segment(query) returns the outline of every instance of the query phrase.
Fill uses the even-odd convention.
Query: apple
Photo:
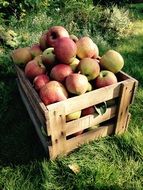
[[[77,48],[77,56],[81,59],[86,57],[90,57],[90,58],[94,56],[94,55],[99,53],[99,49],[97,53],[94,51],[96,51],[95,46],[95,44],[92,40],[92,39],[87,36],[83,37],[82,37],[76,42]]]
[[[55,80],[61,82],[63,82],[64,81],[66,77],[73,73],[73,72],[70,66],[65,64],[59,64],[55,66],[54,66],[51,71],[50,73],[50,77]]]
[[[48,48],[43,51],[42,58],[43,63],[47,68],[51,68],[54,64],[55,66],[56,58],[56,57],[54,53],[54,48],[52,47],[50,48]]]
[[[62,63],[70,64],[74,59],[76,55],[77,49],[76,45],[73,41],[73,40],[67,37],[65,37],[61,38],[57,39],[57,40],[54,47],[54,51],[56,56],[58,60]]]
[[[84,58],[82,59],[81,59],[78,66],[78,70],[79,70],[81,74],[85,75],[88,79],[88,81],[95,79],[99,74],[100,72],[100,67],[97,61],[95,60],[97,59],[88,58]]]
[[[101,58],[100,63],[101,67],[114,73],[117,73],[118,72],[123,68],[124,64],[124,60],[121,54],[114,50],[108,50]]]
[[[70,93],[78,95],[83,94],[87,91],[89,86],[87,77],[79,73],[72,73],[74,74],[70,74],[69,77],[68,75],[65,81],[65,84],[67,89]]]
[[[92,91],[93,88],[91,84],[88,82],[88,87],[87,92]]]
[[[56,81],[51,81],[49,82],[42,87],[39,92],[39,95],[41,99],[44,103],[46,105],[47,105],[57,102],[65,100],[68,98],[68,94],[65,88],[60,82]]]
[[[44,50],[47,48],[48,48],[47,39],[47,31],[44,31],[40,37],[39,42],[41,49]]]
[[[82,110],[81,115],[84,116],[94,114],[96,113],[96,111],[94,107],[95,106],[92,106],[88,107]]]
[[[76,35],[72,34],[70,35],[70,39],[71,39],[76,43],[78,41],[78,37]]]
[[[36,44],[32,45],[32,47],[30,49],[31,54],[33,58],[37,56],[42,54],[42,52],[40,44]]]
[[[43,65],[41,61],[36,61],[38,60],[34,59],[32,60],[26,64],[24,72],[25,72],[25,76],[30,80],[32,80],[37,76],[43,74],[47,73],[46,72],[46,69],[44,65]]]
[[[99,50],[98,46],[94,43],[94,55],[91,57],[94,59],[98,59],[99,57]]]
[[[77,68],[80,61],[79,59],[75,57],[70,64],[71,69],[72,67],[73,72],[75,72]]]
[[[66,116],[66,121],[70,121],[80,118],[81,114],[81,110],[76,112],[71,113]]]
[[[12,61],[13,59],[14,64],[18,65],[22,67],[26,65],[31,59],[32,61],[32,56],[30,52],[30,48],[28,47],[24,47],[26,48],[19,48],[12,51],[11,55]]]
[[[34,88],[38,91],[46,84],[50,81],[49,77],[45,74],[41,74],[41,75],[36,76],[33,81]]]
[[[112,72],[107,70],[102,70],[99,75],[95,80],[95,86],[98,88],[104,87],[109,85],[116,84],[118,82],[117,79],[116,75]]]
[[[68,37],[69,39],[69,33],[68,32],[64,27],[60,26],[54,26],[50,28],[47,33],[47,43],[49,47],[54,47],[56,41],[61,38],[64,37]]]

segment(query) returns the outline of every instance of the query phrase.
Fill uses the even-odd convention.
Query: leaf
[[[74,164],[69,164],[68,166],[70,169],[71,170],[76,174],[80,172],[80,168],[78,164],[76,163],[72,163]]]
[[[95,105],[94,106],[95,109],[99,115],[102,115],[106,112],[107,108],[107,103],[106,102],[102,102],[102,103]]]

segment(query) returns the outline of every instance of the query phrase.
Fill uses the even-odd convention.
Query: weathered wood
[[[50,130],[51,140],[52,146],[49,147],[49,152],[51,160],[52,159],[56,158],[58,155],[62,155],[65,154],[66,150],[66,138],[65,127],[66,119],[64,114],[60,115],[59,114],[58,112],[54,111],[49,113],[49,118]]]
[[[73,97],[63,101],[55,103],[55,104],[48,105],[47,108],[50,111],[56,111],[57,109],[60,110],[61,106],[64,111],[66,115],[83,109],[100,103],[114,98],[119,97],[120,89],[122,83],[118,83],[113,85],[112,85],[89,92],[75,97]],[[63,114],[61,113],[59,112],[59,114]]]
[[[35,112],[35,114],[36,114],[38,118],[41,122],[44,127],[45,128],[46,128],[45,125],[45,119],[43,114],[39,108],[39,106],[38,108],[36,103],[35,105],[35,102],[33,98],[32,96],[31,98],[31,93],[29,93],[29,92],[25,85],[22,81],[20,77],[19,79],[18,79],[21,86],[21,87],[26,94],[27,98],[29,101],[29,103],[33,108]]]
[[[87,143],[93,140],[103,137],[107,136],[112,134],[114,130],[114,124],[112,124],[112,125],[100,127],[96,129],[92,130],[77,136],[68,140],[67,139],[66,148],[66,154],[70,152],[76,148],[77,148],[82,145],[82,144]]]
[[[132,90],[134,86],[134,81],[132,80],[129,81],[131,82],[122,83],[121,97],[119,106],[119,110],[117,116],[117,121],[115,130],[115,134],[119,134],[123,133],[126,127],[126,123],[129,111],[129,106],[131,102],[133,92],[132,91]]]
[[[37,133],[43,146],[46,153],[48,156],[48,141],[47,137],[43,135],[42,130],[42,126],[43,128],[42,124],[35,113],[35,111],[31,105],[30,107],[30,103],[28,99],[27,100],[27,96],[21,86],[21,85],[17,79],[17,83],[20,94],[26,108],[33,123],[35,127]]]
[[[15,66],[16,68],[17,73],[19,77],[18,77],[27,88],[27,89],[32,97],[33,97],[33,100],[35,103],[43,113],[47,111],[46,107],[39,97],[39,96],[28,79],[26,78],[23,71],[17,66]]]
[[[112,118],[115,117],[116,113],[116,108],[118,107],[114,106],[112,107],[107,109],[107,111],[102,115],[88,115],[84,117],[82,117],[76,120],[70,121],[72,122],[68,122],[65,124],[66,130],[66,136],[73,134],[80,131],[88,128],[92,126],[97,125],[100,123]]]

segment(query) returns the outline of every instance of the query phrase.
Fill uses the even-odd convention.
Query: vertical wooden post
[[[133,80],[129,80],[129,81],[124,82],[121,87],[121,96],[120,100],[118,113],[117,116],[117,120],[115,130],[115,134],[120,134],[124,132],[126,130],[128,122],[127,123],[129,112],[129,106],[131,102],[133,94],[134,86],[134,82]]]
[[[66,135],[65,128],[66,118],[64,113],[64,109],[61,113],[61,109],[59,113],[58,110],[50,110],[49,113],[49,121],[50,129],[51,141],[52,145],[50,146],[49,147],[49,151],[50,159],[54,159],[59,155],[64,155],[66,151]]]

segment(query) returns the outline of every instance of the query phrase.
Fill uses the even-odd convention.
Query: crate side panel
[[[66,154],[70,152],[71,151],[72,151],[77,148],[81,145],[85,143],[87,143],[96,139],[107,136],[112,134],[114,130],[114,126],[116,125],[112,124],[111,125],[100,127],[96,129],[92,130],[82,134],[70,139],[68,139],[66,143],[67,143],[67,144],[66,148],[67,146]]]
[[[33,123],[35,127],[37,133],[43,146],[46,153],[48,156],[48,141],[47,136],[43,135],[42,131],[42,127],[43,127],[41,122],[40,121],[37,117],[35,113],[35,109],[34,111],[33,108],[30,104],[28,99],[25,93],[21,87],[21,86],[18,80],[17,79],[17,83],[19,91],[21,95],[21,97],[26,108]]]
[[[120,93],[121,82],[116,84],[112,85],[102,88],[95,90],[92,91],[81,95],[74,97],[68,99],[54,104],[48,105],[47,108],[50,111],[55,110],[60,110],[62,106],[62,110],[64,110],[64,113],[67,115],[74,112],[81,110],[94,105],[98,104],[102,102],[107,101],[114,98],[119,97]],[[61,113],[58,114],[62,114],[62,111]]]
[[[119,106],[119,108],[117,116],[117,121],[115,130],[115,134],[120,134],[124,132],[126,128],[126,122],[128,117],[129,111],[129,107],[131,103],[132,99],[133,95],[134,96],[133,92],[134,86],[134,81],[132,80],[129,82],[123,83],[122,85],[121,96]]]
[[[28,79],[26,77],[23,71],[17,66],[16,65],[16,69],[18,77],[23,84],[24,82],[24,84],[26,87],[28,91],[33,98],[33,101],[35,101],[35,103],[43,113],[47,111],[47,108],[46,107],[39,97],[39,96]]]
[[[92,126],[97,125],[116,116],[116,114],[117,106],[113,106],[109,108],[107,108],[106,112],[102,115],[90,115],[83,117],[80,118],[76,120],[70,121],[72,122],[67,122],[65,126],[66,126],[66,136],[67,136],[80,131],[88,128]]]
[[[50,159],[55,159],[58,155],[62,155],[65,154],[66,150],[66,140],[65,125],[66,119],[64,114],[60,115],[59,113],[54,111],[55,112],[49,112],[49,122],[50,128],[51,142],[51,146],[49,148]],[[62,112],[63,114],[63,111]]]

